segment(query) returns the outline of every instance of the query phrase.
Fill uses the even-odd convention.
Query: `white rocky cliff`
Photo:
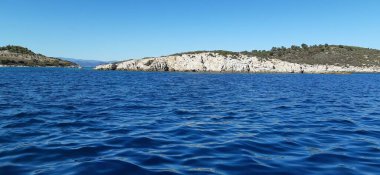
[[[314,65],[293,63],[275,59],[262,59],[255,57],[250,57],[245,55],[231,56],[224,56],[216,53],[206,52],[205,53],[189,54],[184,54],[180,56],[171,56],[148,58],[137,60],[130,60],[112,64],[99,65],[94,69],[99,70],[117,70],[140,71],[170,71],[193,72],[236,72],[259,73],[334,73],[357,72],[380,72],[380,67],[359,67],[351,66],[321,65]]]

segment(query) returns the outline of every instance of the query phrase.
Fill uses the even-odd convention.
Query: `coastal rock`
[[[207,52],[202,53],[186,54],[172,56],[156,57],[137,60],[130,60],[122,62],[97,66],[95,70],[116,70],[139,71],[170,71],[193,72],[235,72],[258,73],[335,73],[358,72],[380,72],[380,67],[376,66],[344,66],[316,64],[308,64],[294,63],[277,59],[264,59],[256,57],[252,57],[245,55],[222,55],[217,53]]]
[[[114,70],[118,67],[117,66],[116,64],[106,64],[102,65],[96,66],[96,69],[99,70]]]

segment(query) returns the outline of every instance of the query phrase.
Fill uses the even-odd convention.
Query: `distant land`
[[[24,66],[31,67],[70,67],[74,68],[75,67],[79,67],[79,65],[75,63],[57,58],[52,57],[48,57],[41,54],[37,54],[30,50],[24,47],[19,46],[15,46],[7,45],[9,46],[0,47],[0,67],[10,67],[15,66],[20,67]]]
[[[96,60],[89,60],[81,59],[71,58],[67,58],[59,57],[60,59],[69,61],[77,64],[81,66],[82,67],[95,67],[99,65],[109,63],[109,62],[102,61]]]
[[[95,70],[115,70],[138,71],[170,71],[193,72],[236,72],[259,73],[352,73],[356,72],[361,73],[375,73],[380,72],[380,51],[375,49],[350,46],[336,45],[330,45],[326,44],[309,46],[303,43],[301,46],[291,46],[290,48],[282,47],[273,47],[270,51],[262,50],[257,50],[238,52],[225,51],[221,50],[213,51],[200,51],[180,53],[167,56],[145,58],[137,60],[129,60],[96,66]]]

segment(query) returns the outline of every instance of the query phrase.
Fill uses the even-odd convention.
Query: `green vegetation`
[[[56,58],[47,57],[43,55],[39,54],[37,54],[26,48],[19,46],[11,46],[9,45],[4,47],[0,47],[0,65],[15,66],[43,66],[41,67],[51,66],[62,67],[77,66],[76,64],[68,61],[63,60]]]
[[[210,52],[224,56],[236,56],[240,53],[236,52],[228,51],[220,50],[217,50],[213,51],[197,51],[187,52],[179,53],[171,55],[172,56],[180,56],[184,54],[196,54]]]
[[[35,53],[28,49],[24,47],[19,46],[7,45],[8,46],[0,47],[0,51],[3,51],[8,50],[9,52],[23,54],[35,55]]]
[[[203,53],[218,54],[224,56],[229,56],[232,58],[236,58],[240,55],[244,55],[254,57],[258,57],[263,60],[268,59],[277,59],[281,60],[295,63],[316,64],[331,65],[346,66],[352,65],[353,66],[380,66],[380,51],[373,49],[339,45],[330,45],[326,44],[322,45],[316,45],[308,46],[307,44],[303,44],[300,46],[296,46],[294,45],[289,48],[283,47],[273,47],[270,51],[264,50],[257,50],[238,52],[225,51],[221,50],[213,51],[200,51],[180,53],[171,56],[179,56],[185,54],[194,54]]]

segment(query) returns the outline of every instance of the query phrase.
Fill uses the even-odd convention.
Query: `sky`
[[[50,56],[72,58],[102,60],[106,61],[132,59],[153,56],[161,56],[185,51],[206,50],[225,50],[236,51],[270,49],[274,46],[287,46],[305,44],[338,44],[359,46],[380,49],[380,0],[375,0],[0,0],[0,45],[18,45],[26,47],[38,53]]]

